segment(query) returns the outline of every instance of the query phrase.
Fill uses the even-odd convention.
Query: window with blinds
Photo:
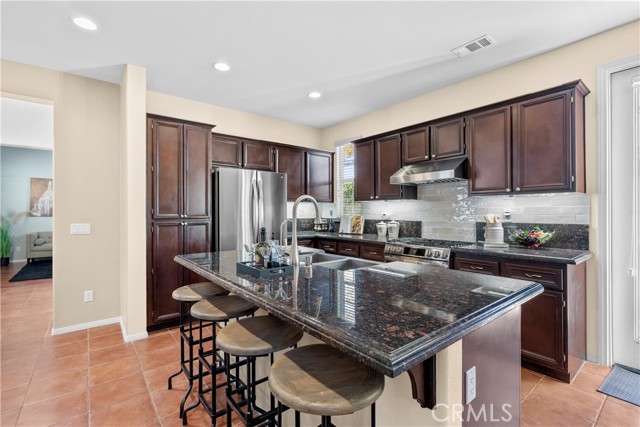
[[[343,145],[338,146],[336,150],[337,160],[337,167],[338,169],[336,174],[338,182],[337,189],[337,204],[338,212],[342,215],[352,215],[361,214],[361,203],[354,201],[354,176],[355,172],[354,165],[354,148],[352,143],[348,143]]]

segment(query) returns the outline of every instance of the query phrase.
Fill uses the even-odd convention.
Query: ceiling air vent
[[[485,35],[474,40],[456,48],[451,51],[453,53],[457,56],[460,57],[466,56],[479,50],[486,47],[496,44],[496,42],[490,35]]]

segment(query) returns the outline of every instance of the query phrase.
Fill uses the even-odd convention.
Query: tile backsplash
[[[382,213],[390,214],[391,219],[417,221],[422,221],[422,237],[438,239],[460,240],[472,242],[476,240],[476,222],[483,221],[483,215],[491,213],[504,217],[504,210],[508,208],[512,212],[510,222],[544,224],[589,224],[590,196],[583,193],[559,193],[505,196],[469,196],[466,182],[418,186],[418,199],[414,201],[386,201],[362,202],[365,219],[380,220]]]

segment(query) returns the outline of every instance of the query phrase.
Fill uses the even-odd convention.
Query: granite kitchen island
[[[406,371],[410,374],[413,396],[420,404],[414,406],[425,413],[438,404],[462,405],[461,384],[453,384],[463,377],[451,360],[436,364],[436,355],[452,347],[459,353],[460,340],[487,330],[490,337],[504,336],[497,348],[510,347],[516,355],[512,362],[517,364],[517,386],[506,384],[500,388],[511,388],[518,406],[517,417],[519,421],[519,306],[543,291],[542,286],[534,282],[479,275],[430,266],[413,266],[395,270],[392,264],[385,264],[386,270],[366,268],[342,271],[314,265],[311,277],[306,277],[303,267],[295,275],[278,278],[262,279],[236,273],[236,263],[247,258],[241,250],[183,255],[175,257],[176,262],[253,303],[267,312],[299,327],[308,334],[346,353],[393,379]],[[455,420],[442,421],[439,416],[431,415],[414,425],[456,425]],[[436,379],[448,378],[449,387],[442,391],[436,387]],[[487,346],[482,344],[482,358],[500,360],[500,355],[487,354]],[[501,331],[505,327],[517,335]],[[400,419],[396,425],[408,425]],[[450,390],[455,385],[458,392]],[[500,322],[503,317],[510,320]],[[384,411],[381,404],[378,411]],[[511,337],[514,342],[506,342]]]

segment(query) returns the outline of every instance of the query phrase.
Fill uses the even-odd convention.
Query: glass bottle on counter
[[[266,228],[262,227],[260,231],[260,240],[256,247],[255,252],[255,266],[258,268],[269,268],[270,260],[270,247],[266,241]]]

